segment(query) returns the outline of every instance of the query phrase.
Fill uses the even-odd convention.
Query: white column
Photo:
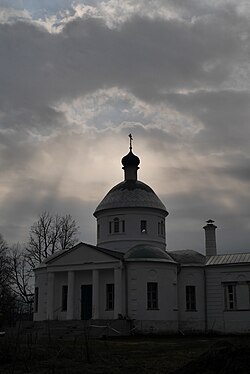
[[[74,292],[75,276],[75,272],[73,271],[68,271],[68,286],[67,305],[67,320],[71,320],[74,319]]]
[[[54,274],[53,272],[49,272],[48,275],[47,295],[47,319],[52,320],[53,320],[54,314]]]
[[[115,268],[114,271],[114,299],[115,297],[114,304],[114,318],[118,318],[118,314],[122,314],[122,268]]]
[[[95,269],[92,273],[93,289],[93,297],[92,318],[95,319],[99,319],[99,271]]]

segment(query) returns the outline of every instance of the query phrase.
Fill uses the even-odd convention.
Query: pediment
[[[115,262],[120,260],[118,259],[108,253],[105,253],[105,250],[99,250],[98,247],[88,245],[83,243],[80,243],[71,249],[66,251],[62,251],[56,256],[46,261],[46,266],[60,266],[75,265],[96,263]]]

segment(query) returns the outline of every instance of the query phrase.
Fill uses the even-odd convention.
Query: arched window
[[[114,233],[119,233],[119,218],[114,218]]]
[[[116,216],[113,220],[109,221],[109,234],[125,233],[125,220],[122,220],[117,217]]]

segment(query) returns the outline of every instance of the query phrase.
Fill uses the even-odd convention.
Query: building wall
[[[145,332],[154,332],[158,331],[165,332],[176,332],[178,328],[177,294],[177,286],[176,282],[177,278],[177,269],[176,264],[152,262],[132,262],[127,264],[127,278],[128,284],[127,288],[128,296],[128,315],[130,318],[135,320],[134,323],[137,330],[141,330]],[[158,285],[158,310],[148,310],[147,305],[147,282],[156,282]]]
[[[67,318],[67,311],[62,311],[62,286],[67,285],[68,283],[68,273],[64,271],[65,272],[59,272],[55,273],[54,286],[54,303],[53,307],[54,313],[54,319],[62,320],[66,320]]]
[[[220,265],[203,267],[195,266],[185,266],[179,267],[177,276],[177,265],[165,262],[153,261],[139,261],[127,262],[123,273],[121,293],[122,297],[121,315],[130,317],[134,322],[135,331],[153,333],[172,333],[180,330],[184,332],[199,332],[204,331],[206,326],[205,317],[207,313],[207,330],[220,333],[250,333],[250,265]],[[38,289],[38,311],[34,313],[34,321],[47,320],[48,274],[49,266],[35,270],[35,284]],[[106,310],[106,284],[114,282],[114,268],[99,269],[99,319],[111,319],[115,318],[113,310]],[[67,312],[61,310],[62,300],[62,286],[68,283],[68,274],[64,267],[63,271],[55,271],[54,275],[53,302],[53,319],[63,320],[67,319]],[[77,270],[75,274],[74,297],[74,319],[81,319],[81,285],[93,284],[92,270]],[[147,282],[153,282],[158,284],[158,308],[149,311],[147,307]],[[196,311],[186,311],[186,286],[195,286],[196,294]],[[230,284],[234,292],[232,310],[228,306],[228,299],[226,295],[226,289]]]
[[[185,267],[183,266],[178,274],[178,308],[179,330],[185,332],[201,332],[205,331],[205,300],[204,277],[204,266],[191,266]],[[196,306],[195,310],[187,310],[186,299],[186,286],[195,286]]]
[[[223,333],[250,333],[250,327],[250,265],[224,265],[219,266],[210,266],[206,267],[206,283],[208,330],[211,331]],[[235,309],[228,310],[226,303],[225,288],[228,284],[233,284],[235,291],[236,304]]]
[[[33,317],[34,321],[45,320],[47,319],[47,271],[46,267],[41,269],[37,269],[35,272],[35,285],[38,289],[38,309],[36,313],[35,311]]]
[[[165,214],[164,214],[157,210],[148,208],[146,209],[138,209],[135,208],[131,209],[119,209],[119,213],[115,209],[98,214],[97,225],[99,225],[99,236],[97,239],[97,244],[98,246],[114,250],[125,252],[129,249],[138,244],[153,244],[165,249],[166,242],[165,233]],[[125,231],[120,230],[120,233],[109,233],[109,222],[113,222],[115,217],[125,221]],[[141,220],[147,221],[147,232],[141,232]],[[162,234],[158,232],[158,223],[163,222],[164,230]]]
[[[113,319],[114,317],[114,310],[107,310],[106,307],[106,285],[114,283],[114,271],[110,269],[106,269],[108,270],[103,270],[100,274],[100,291],[99,296],[100,296],[99,300],[100,304],[100,319]]]

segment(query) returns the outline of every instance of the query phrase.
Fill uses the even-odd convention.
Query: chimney
[[[207,224],[202,228],[205,230],[205,250],[206,256],[210,256],[217,255],[216,242],[216,235],[215,231],[217,227],[218,226],[214,225],[214,221],[210,219],[207,222],[206,220]]]

